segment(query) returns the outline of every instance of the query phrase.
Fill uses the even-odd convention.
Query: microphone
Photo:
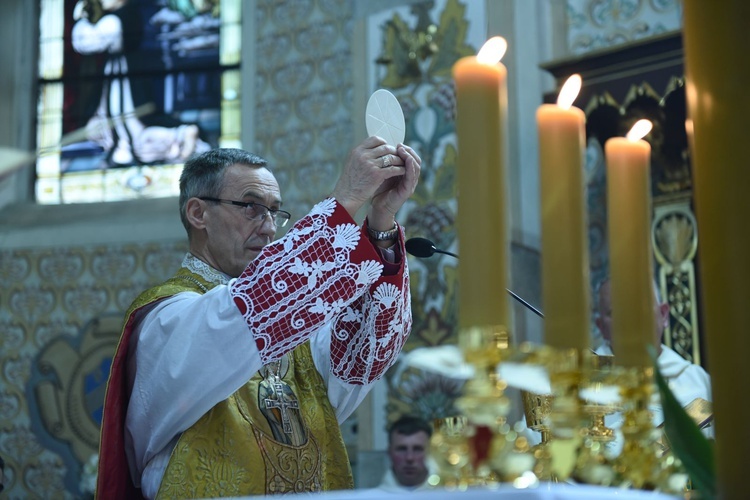
[[[405,247],[407,252],[412,255],[419,258],[427,258],[437,253],[449,255],[458,259],[458,255],[451,252],[438,249],[434,246],[433,242],[425,238],[418,237],[408,239],[405,243]]]
[[[428,258],[432,256],[436,253],[448,255],[458,259],[458,255],[454,253],[436,248],[433,242],[428,239],[421,237],[414,237],[405,241],[405,250],[411,255],[420,258]],[[542,318],[544,317],[543,313],[529,303],[511,290],[507,289],[506,290],[512,297],[538,316]]]

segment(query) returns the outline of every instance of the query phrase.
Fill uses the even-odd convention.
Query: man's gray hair
[[[186,162],[180,177],[180,186],[179,207],[181,220],[186,230],[190,236],[190,225],[187,219],[186,206],[189,199],[195,197],[211,197],[218,198],[223,187],[224,175],[227,168],[236,164],[259,168],[267,166],[267,161],[258,155],[237,148],[220,148],[211,150],[193,157]]]
[[[610,282],[610,275],[606,275],[600,280],[599,280],[594,289],[594,295],[596,303],[598,308],[599,299],[601,291],[603,285]],[[653,277],[652,282],[653,289],[657,304],[663,304],[661,291],[657,280]]]

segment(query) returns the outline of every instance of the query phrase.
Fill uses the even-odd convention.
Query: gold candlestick
[[[580,352],[576,349],[555,350],[548,368],[553,398],[550,416],[551,439],[548,446],[551,454],[551,473],[558,480],[567,480],[573,473],[583,436],[582,430],[585,426],[585,416],[582,410],[582,403],[579,396],[582,377],[581,365],[582,361]]]
[[[584,401],[583,410],[590,418],[590,423],[586,434],[588,438],[594,441],[606,444],[614,440],[614,431],[605,425],[605,417],[621,409],[612,397],[608,397],[608,393],[613,393],[616,389],[612,372],[614,356],[606,356],[596,355],[589,357],[584,372],[584,380],[582,384],[581,396]]]
[[[550,440],[550,432],[549,419],[552,407],[553,396],[550,394],[537,394],[527,391],[521,391],[521,395],[524,408],[525,417],[528,428],[541,433],[541,442],[530,449],[535,461],[533,471],[539,480],[546,481],[554,480],[551,468],[551,455],[548,444]]]
[[[653,424],[649,405],[655,390],[652,367],[634,367],[622,369],[619,374],[623,411],[623,423],[621,429],[624,441],[621,453],[614,461],[614,469],[617,474],[620,485],[639,489],[655,489],[659,482],[660,470],[659,449],[657,442],[659,433]]]
[[[497,447],[507,432],[506,418],[510,408],[510,401],[504,394],[505,384],[497,377],[497,366],[508,352],[510,335],[507,327],[503,325],[465,328],[460,333],[460,344],[466,361],[474,367],[474,377],[464,385],[464,394],[455,404],[466,419],[466,425],[463,431],[468,446],[469,462],[469,480],[472,485],[483,485],[499,481],[490,464],[491,452],[495,454],[501,453],[504,447]]]

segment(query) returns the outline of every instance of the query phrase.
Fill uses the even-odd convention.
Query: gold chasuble
[[[353,488],[353,479],[348,457],[334,410],[328,399],[325,383],[314,365],[309,342],[305,342],[278,361],[265,366],[229,398],[219,403],[181,435],[165,470],[157,498],[193,498],[277,494]],[[182,267],[175,276],[163,284],[144,293],[131,308],[131,313],[149,303],[185,291],[204,293],[217,285]]]

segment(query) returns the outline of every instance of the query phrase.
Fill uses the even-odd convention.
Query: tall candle
[[[487,42],[477,56],[464,57],[453,65],[453,75],[455,80],[457,113],[456,128],[458,147],[458,212],[456,224],[459,242],[459,329],[474,327],[503,325],[510,329],[510,309],[506,289],[509,282],[509,227],[507,185],[507,70],[499,61],[506,48],[505,40],[495,36]]]
[[[691,147],[697,221],[700,238],[700,290],[702,299],[705,339],[707,343],[708,367],[711,372],[716,442],[716,468],[720,499],[745,498],[747,489],[746,444],[750,442],[750,397],[743,381],[750,380],[750,336],[747,332],[747,310],[750,303],[750,260],[747,256],[750,240],[747,230],[747,217],[750,212],[750,173],[747,150],[747,122],[750,100],[747,86],[750,81],[750,66],[747,62],[750,45],[747,28],[750,17],[750,2],[743,0],[723,1],[684,0],[684,35],[688,114],[692,123]]]
[[[616,363],[628,367],[644,367],[653,365],[647,347],[653,345],[656,325],[653,285],[653,274],[651,232],[650,144],[639,139],[650,130],[652,124],[645,119],[634,124],[634,129],[644,125],[648,128],[641,134],[632,129],[629,138],[614,137],[605,142],[607,183],[608,237],[609,244],[612,315],[612,340]]]
[[[540,194],[542,202],[541,226],[542,236],[542,293],[545,315],[544,328],[546,344],[560,349],[573,348],[583,351],[590,346],[589,324],[590,306],[588,249],[585,214],[586,210],[584,168],[585,138],[585,115],[581,109],[571,106],[580,89],[581,77],[575,74],[564,85],[557,104],[543,104],[537,111],[540,159]]]

